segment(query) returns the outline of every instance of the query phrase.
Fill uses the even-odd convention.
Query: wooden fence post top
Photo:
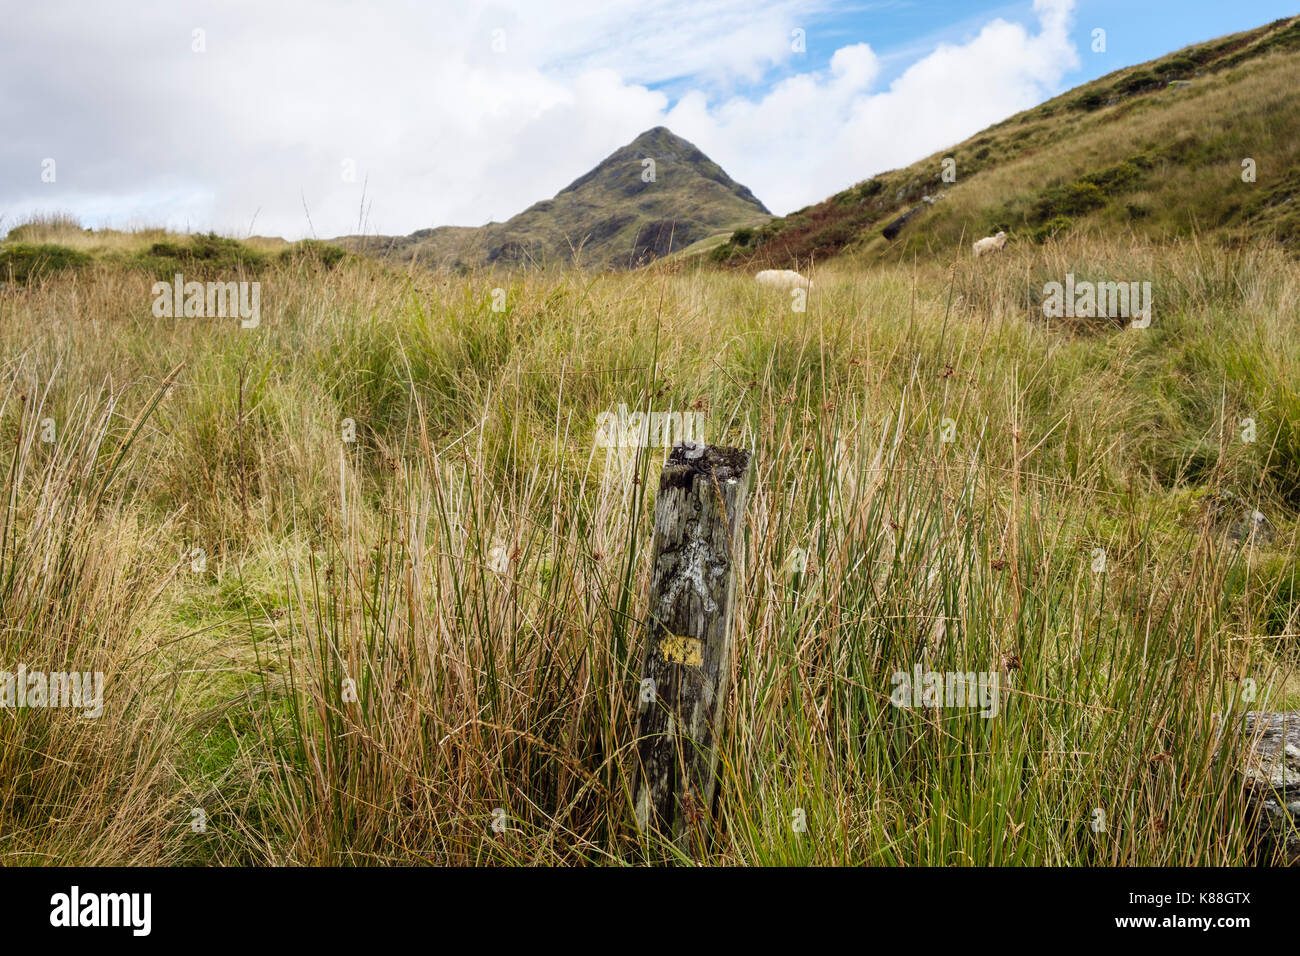
[[[688,487],[695,475],[706,475],[721,481],[738,480],[744,476],[752,460],[752,453],[745,449],[696,443],[679,443],[672,448],[661,475],[661,489],[673,487]]]

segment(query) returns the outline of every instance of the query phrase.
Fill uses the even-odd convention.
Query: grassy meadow
[[[279,244],[232,246],[158,233],[92,234],[54,220],[22,241],[78,249],[86,257],[0,287],[0,668],[103,670],[106,706],[98,720],[58,710],[0,710],[0,862],[8,864],[625,864],[644,858],[628,795],[655,491],[666,449],[597,448],[596,416],[618,408],[702,412],[708,441],[752,448],[755,460],[715,838],[701,859],[722,864],[1016,865],[1232,865],[1262,862],[1241,797],[1239,719],[1246,710],[1300,707],[1300,392],[1300,270],[1293,254],[1271,245],[1229,246],[1195,235],[1162,243],[1085,228],[977,261],[963,253],[883,265],[843,255],[817,270],[805,312],[744,274],[677,262],[639,272],[426,273]],[[1066,275],[1153,283],[1152,326],[1044,319],[1041,288]],[[261,320],[154,317],[151,284],[178,263],[192,276],[261,281]],[[1001,674],[1000,711],[893,707],[891,675],[915,667]],[[1252,536],[1232,533],[1246,508],[1268,519]]]

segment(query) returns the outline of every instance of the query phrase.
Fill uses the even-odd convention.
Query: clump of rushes
[[[164,864],[181,860],[189,805],[174,776],[174,749],[184,717],[171,706],[169,669],[184,657],[175,646],[169,649],[150,605],[169,586],[176,567],[155,540],[169,528],[167,518],[143,517],[130,488],[140,472],[136,443],[170,379],[153,389],[131,413],[126,393],[95,387],[57,397],[64,385],[56,366],[46,379],[26,375],[35,368],[8,366],[0,392],[0,425],[5,469],[0,518],[0,667],[10,684],[0,692],[0,854],[5,863],[58,864]],[[29,675],[73,672],[92,676],[80,701],[36,688]],[[25,687],[15,683],[20,666],[29,676]]]

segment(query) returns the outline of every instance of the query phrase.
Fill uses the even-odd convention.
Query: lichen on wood
[[[645,634],[641,689],[650,688],[650,700],[640,710],[636,729],[638,762],[633,787],[636,818],[643,832],[656,833],[684,849],[694,836],[704,840],[717,790],[717,741],[720,735],[730,669],[733,620],[737,591],[743,578],[744,514],[751,478],[751,453],[741,449],[683,443],[672,450],[661,475],[655,513],[651,580]]]

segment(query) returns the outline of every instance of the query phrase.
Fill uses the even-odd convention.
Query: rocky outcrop
[[[1282,712],[1248,712],[1244,717],[1243,729],[1247,746],[1243,774],[1250,815],[1262,850],[1272,859],[1278,850],[1289,865],[1300,864],[1300,711]]]
[[[898,236],[904,226],[914,217],[925,208],[923,205],[917,205],[885,226],[882,231],[885,238],[892,241]]]

